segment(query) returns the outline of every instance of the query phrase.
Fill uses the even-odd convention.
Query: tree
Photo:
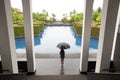
[[[96,21],[97,16],[98,18],[98,13],[97,13],[94,11],[93,10],[92,19],[94,21]]]
[[[83,13],[77,13],[79,14],[72,15],[70,19],[71,22],[77,22],[83,20]]]
[[[97,20],[95,19],[99,16],[101,16],[101,11],[102,11],[100,7],[95,11],[93,11],[92,16],[92,20],[95,21]]]
[[[102,11],[101,7],[98,7],[97,12],[99,13],[103,12]]]
[[[15,23],[18,24],[18,23],[22,23],[23,21],[23,14],[15,13],[13,11],[12,15],[14,24]]]
[[[70,17],[73,15],[73,12],[71,12],[69,13]]]
[[[40,14],[42,13],[38,14],[37,20],[42,21],[46,21],[47,17],[45,14]]]
[[[12,13],[13,23],[18,24],[19,23],[23,23],[23,13],[19,10],[21,9],[16,8],[12,8]]]
[[[63,17],[62,22],[67,23],[68,21],[67,17]]]
[[[48,16],[48,12],[44,9],[42,10],[42,14],[46,14],[44,15]]]
[[[99,25],[101,21],[101,16],[99,15],[96,19],[96,21]]]
[[[73,15],[75,15],[77,13],[75,9],[73,11]]]
[[[55,18],[57,16],[53,13],[52,12],[52,17],[55,22]]]
[[[38,13],[34,13],[32,14],[33,16],[33,20],[36,21],[46,21],[47,19],[47,18],[46,14],[40,13],[36,12]]]
[[[12,8],[12,12],[15,13],[17,12],[17,8]]]

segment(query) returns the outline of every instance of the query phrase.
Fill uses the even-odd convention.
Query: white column
[[[119,3],[119,8],[118,15],[117,19],[115,32],[113,44],[112,53],[111,60],[113,60],[115,51],[115,47],[117,43],[116,42],[118,34],[120,30],[119,31],[120,27],[120,5]]]
[[[27,61],[28,72],[34,72],[35,70],[35,58],[34,45],[34,41],[33,36],[34,38],[33,33],[33,26],[32,11],[32,7],[31,0],[22,0],[23,7],[24,19],[24,23],[25,35],[26,47]]]
[[[18,69],[16,55],[15,41],[14,34],[13,26],[12,17],[11,5],[10,0],[0,0],[0,51],[2,62],[3,71],[10,73],[18,73]]]
[[[84,12],[84,16],[83,20],[84,18],[83,23],[82,37],[81,55],[80,58],[80,72],[87,72],[88,67],[88,63],[89,51],[89,44],[90,40],[91,26],[91,20],[92,16],[93,2],[95,0],[85,0],[85,7]]]
[[[119,0],[104,0],[102,14],[102,20],[100,32],[99,41],[98,51],[97,55],[96,68],[95,72],[98,73],[99,73],[105,70],[109,70],[111,58],[112,49],[114,36],[116,23],[117,16],[119,4]]]

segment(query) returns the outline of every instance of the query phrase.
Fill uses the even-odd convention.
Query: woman
[[[64,63],[65,53],[64,49],[61,49],[60,53],[61,61],[61,67],[63,68]]]

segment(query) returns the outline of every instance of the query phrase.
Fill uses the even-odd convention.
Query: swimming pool
[[[42,31],[39,36],[34,37],[34,42],[35,46],[34,46],[36,54],[37,53],[43,53],[41,54],[48,53],[58,53],[59,51],[60,50],[56,47],[58,43],[63,42],[68,42],[66,43],[70,44],[70,49],[64,50],[68,53],[80,53],[81,49],[81,36],[78,36],[75,31],[73,27],[71,26],[45,26]],[[25,39],[23,38],[19,38],[15,40],[16,42],[16,49],[17,53],[20,53],[25,52]],[[98,48],[98,39],[94,38],[91,38],[90,43],[90,52],[96,52]]]

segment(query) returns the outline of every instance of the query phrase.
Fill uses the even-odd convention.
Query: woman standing
[[[64,49],[61,49],[60,51],[61,63],[61,67],[63,68],[64,63],[65,53]]]
[[[57,46],[60,50],[61,48],[60,52],[61,64],[62,69],[64,64],[65,53],[64,49],[66,49],[70,48],[70,45],[69,44],[65,42],[62,42],[57,45]]]

